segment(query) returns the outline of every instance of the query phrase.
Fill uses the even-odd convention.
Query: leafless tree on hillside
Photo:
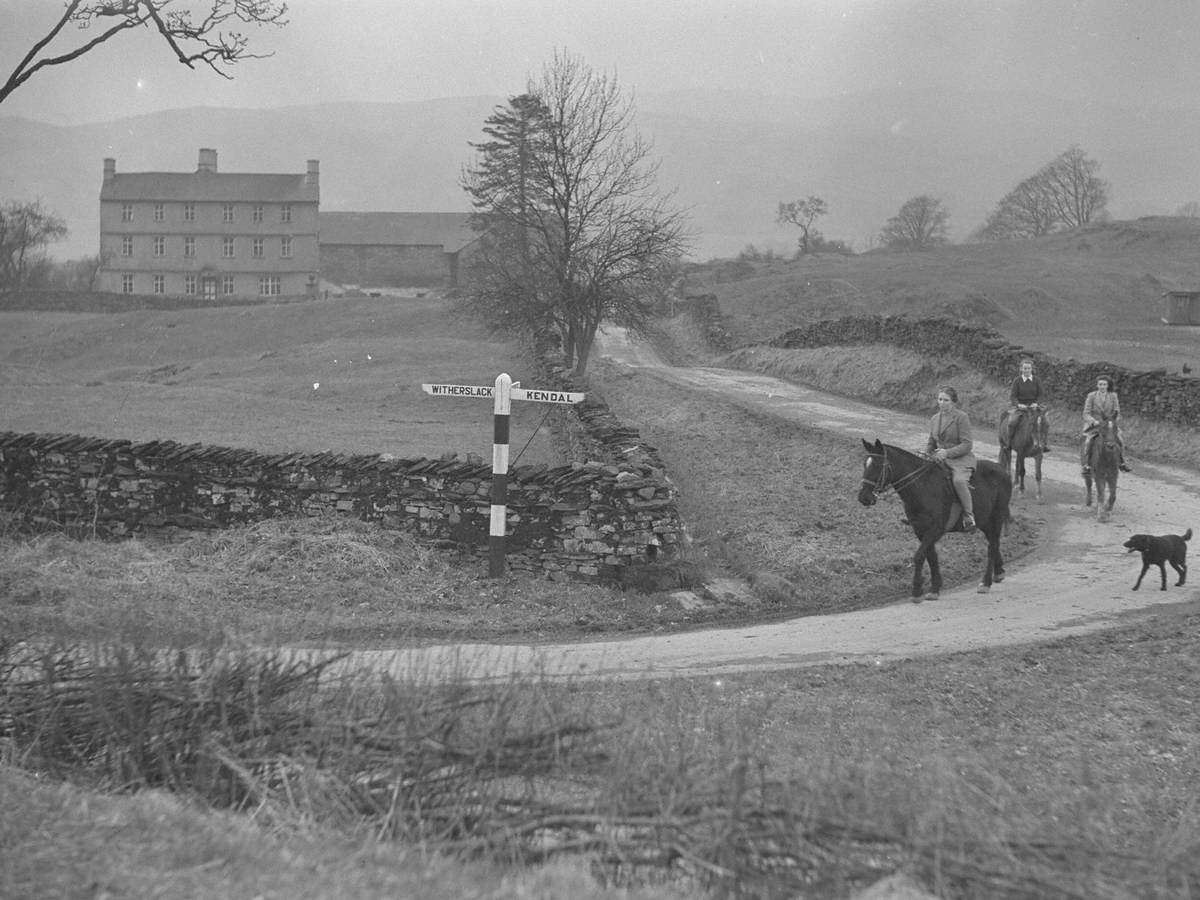
[[[885,245],[893,249],[904,250],[924,250],[947,242],[949,214],[940,200],[926,195],[922,195],[910,199],[903,204],[897,215],[889,219],[881,233],[881,238]]]
[[[1000,201],[999,205],[988,217],[984,225],[973,236],[976,240],[991,241],[1038,237],[1052,232],[1059,221],[1056,205],[1048,185],[1037,176],[1033,176],[1023,181]]]
[[[814,222],[828,212],[826,202],[821,198],[811,194],[807,199],[778,204],[777,220],[778,224],[794,224],[802,230],[799,240],[801,254],[810,253],[813,244],[819,237],[819,233],[814,226]]]
[[[1004,197],[982,226],[972,235],[973,239],[985,241],[1036,238],[1062,228],[1076,228],[1096,220],[1103,215],[1108,200],[1108,184],[1097,176],[1099,163],[1087,157],[1084,150],[1073,145],[1033,175],[1024,180]]]
[[[1099,163],[1087,157],[1082,149],[1076,145],[1072,145],[1038,174],[1039,178],[1043,180],[1051,195],[1059,220],[1065,228],[1076,228],[1090,223],[1107,205],[1108,184],[1095,175],[1099,168]]]
[[[285,26],[286,4],[275,0],[213,0],[197,5],[201,11],[172,8],[172,0],[68,0],[56,23],[32,47],[0,87],[0,103],[42,69],[71,62],[125,31],[140,28],[152,29],[158,32],[180,63],[192,68],[201,63],[226,78],[232,77],[222,68],[248,58],[260,58],[271,55],[250,53],[248,37],[235,29],[241,24]],[[62,49],[52,49],[52,45],[71,42],[61,38],[68,25],[84,32],[95,29],[92,35]]]
[[[43,209],[38,202],[26,203],[10,202],[0,207],[0,292],[18,291],[25,286],[30,273],[43,264],[44,256],[39,251],[49,243],[62,239],[67,233],[66,225],[60,218]]]
[[[1175,213],[1176,216],[1188,218],[1200,218],[1200,201],[1188,201],[1180,206]]]

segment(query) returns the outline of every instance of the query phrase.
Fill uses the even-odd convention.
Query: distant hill
[[[827,237],[846,240],[862,251],[904,201],[923,192],[939,197],[950,210],[952,234],[960,239],[976,227],[1004,193],[1074,142],[1101,163],[1101,175],[1112,183],[1110,211],[1115,219],[1171,213],[1186,201],[1200,199],[1200,115],[1148,104],[1139,108],[1080,106],[1040,95],[978,95],[951,91],[862,93],[821,100],[709,91],[635,95],[640,129],[661,161],[660,182],[692,216],[696,259],[734,255],[748,244],[790,254],[797,231],[774,224],[777,203],[816,194],[826,199],[831,213],[818,224]],[[322,209],[350,211],[461,211],[469,208],[457,181],[486,118],[504,97],[469,97],[397,104],[335,103],[261,110],[194,108],[67,128],[0,115],[0,200],[40,200],[67,220],[72,236],[53,251],[62,258],[95,253],[98,241],[98,198],[103,157],[115,156],[119,171],[192,171],[198,147],[216,147],[222,171],[303,171],[307,158],[321,160]]]
[[[1033,240],[953,246],[917,253],[878,251],[850,256],[815,254],[797,260],[729,261],[694,266],[683,283],[686,294],[714,293],[735,344],[766,342],[792,327],[824,319],[853,315],[945,316],[990,326],[1018,345],[1064,358],[1108,362],[1142,370],[1164,367],[1177,372],[1185,365],[1200,372],[1200,326],[1169,326],[1162,322],[1165,290],[1200,290],[1200,218],[1153,217],[1097,225]]]

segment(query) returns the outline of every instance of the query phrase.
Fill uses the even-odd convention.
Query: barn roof
[[[478,235],[470,226],[470,213],[424,212],[340,212],[320,211],[319,216],[319,240],[322,245],[381,246],[439,246],[446,252],[456,252],[476,240]]]
[[[100,201],[208,201],[319,202],[319,187],[304,174],[267,174],[200,172],[183,173],[161,172],[114,173],[101,187]]]

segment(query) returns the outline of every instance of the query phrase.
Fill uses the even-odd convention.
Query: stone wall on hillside
[[[793,348],[882,343],[902,347],[927,356],[954,355],[989,377],[1007,385],[1015,376],[1021,357],[1029,356],[1052,401],[1071,407],[1079,407],[1101,373],[1112,374],[1124,411],[1178,425],[1193,426],[1200,421],[1200,378],[1168,373],[1162,369],[1142,373],[1104,362],[1085,363],[1070,359],[1066,361],[1010,343],[993,329],[943,318],[913,318],[898,316],[868,316],[827,320],[792,329],[769,342],[772,347]]]
[[[79,436],[0,433],[0,504],[27,527],[59,529],[108,538],[216,528],[285,516],[343,515],[409,531],[430,542],[482,554],[487,548],[490,518],[491,465],[427,459],[390,459],[380,456],[324,454],[265,455],[246,450],[158,441],[142,443]],[[506,554],[511,568],[588,581],[626,581],[633,569],[674,556],[681,533],[673,490],[658,469],[639,463],[606,464],[596,461],[555,468],[518,467],[509,475]]]

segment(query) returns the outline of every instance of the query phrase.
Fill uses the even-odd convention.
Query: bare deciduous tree
[[[1036,175],[1024,180],[1004,197],[974,236],[977,240],[992,241],[1039,237],[1053,231],[1059,221],[1055,203],[1048,185]]]
[[[806,254],[810,252],[815,239],[820,236],[813,224],[816,220],[828,212],[825,200],[811,194],[807,199],[778,204],[777,220],[778,224],[794,224],[802,230],[799,240],[801,253]]]
[[[1088,224],[1103,215],[1107,202],[1108,185],[1096,175],[1100,165],[1076,145],[1073,145],[1032,176],[1026,179],[1004,197],[973,237],[979,240],[1003,240],[1039,237],[1061,228],[1073,228]]]
[[[553,328],[559,335],[569,363],[582,374],[601,321],[608,319],[636,330],[645,326],[657,296],[687,245],[683,215],[656,186],[657,164],[650,159],[650,148],[634,129],[632,104],[623,97],[615,78],[596,73],[570,54],[558,53],[522,96],[488,120],[492,142],[478,146],[480,159],[464,173],[463,183],[477,211],[477,222],[486,227],[473,295],[476,310],[488,312],[495,325],[501,312],[530,330]]]
[[[44,256],[40,252],[43,247],[66,236],[67,230],[65,223],[58,217],[44,210],[38,202],[26,203],[10,202],[0,207],[0,292],[18,291],[25,286],[29,274],[43,263]]]
[[[203,64],[224,77],[230,77],[223,67],[248,58],[261,58],[267,54],[250,53],[248,37],[236,29],[242,25],[285,25],[286,4],[272,0],[213,0],[196,4],[198,10],[174,8],[172,0],[68,0],[56,23],[31,48],[0,87],[0,103],[42,69],[71,62],[125,31],[144,27],[157,31],[180,63],[192,68]],[[70,26],[90,34],[73,43],[64,40],[63,33]]]
[[[1087,157],[1082,149],[1075,144],[1044,168],[1038,177],[1044,181],[1050,193],[1060,222],[1067,228],[1076,228],[1090,223],[1106,206],[1108,185],[1096,175],[1100,163]]]
[[[903,204],[897,215],[888,220],[881,233],[881,238],[884,244],[894,249],[907,250],[923,250],[947,242],[947,235],[949,214],[940,200],[926,195],[922,195],[910,199]]]

